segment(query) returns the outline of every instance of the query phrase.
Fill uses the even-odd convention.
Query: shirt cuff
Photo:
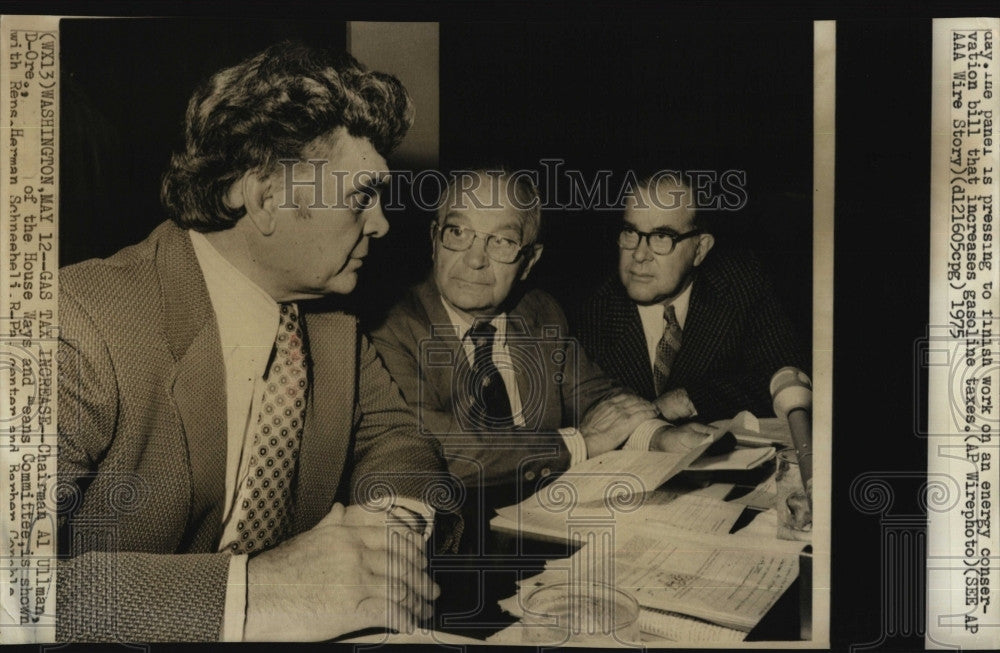
[[[560,428],[558,431],[563,438],[565,444],[570,454],[570,467],[574,465],[587,460],[588,456],[586,441],[581,433],[574,427]]]
[[[234,555],[230,557],[221,638],[222,642],[242,642],[246,615],[247,591],[247,571],[248,555]]]
[[[433,531],[435,513],[434,509],[421,501],[410,497],[397,497],[388,512],[393,516],[399,519],[416,532],[423,532],[425,541],[429,539]]]
[[[661,429],[665,427],[671,427],[672,425],[660,418],[651,418],[638,426],[629,437],[623,446],[623,450],[638,451],[649,451],[653,436]]]

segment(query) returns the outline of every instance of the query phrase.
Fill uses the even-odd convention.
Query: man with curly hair
[[[395,77],[366,70],[348,55],[337,58],[299,44],[282,43],[213,76],[190,98],[183,149],[174,155],[162,184],[162,201],[170,217],[145,240],[103,260],[90,260],[60,272],[59,456],[61,561],[58,572],[57,636],[61,640],[319,640],[374,626],[404,629],[427,617],[438,590],[426,575],[426,543],[437,516],[439,548],[458,536],[457,520],[446,521],[429,504],[445,469],[436,440],[418,434],[413,416],[352,315],[311,306],[307,300],[352,292],[371,242],[389,230],[377,197],[388,173],[385,158],[401,141],[413,119],[410,98]]]

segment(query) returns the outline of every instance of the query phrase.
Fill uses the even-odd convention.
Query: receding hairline
[[[464,195],[473,191],[487,206],[473,207],[479,210],[508,210],[514,212],[522,238],[529,242],[521,243],[525,245],[537,242],[540,229],[540,199],[537,189],[530,180],[504,169],[483,169],[462,170],[459,175],[452,175],[448,183],[442,200],[438,206],[436,214],[439,221],[443,223],[452,212],[456,210],[455,204],[458,198],[460,180],[465,179],[472,175],[482,182],[471,188],[461,188]],[[521,202],[517,195],[519,190],[529,193],[531,206],[520,206]],[[483,199],[477,195],[484,190],[490,194]],[[529,228],[535,232],[530,238],[524,238]],[[503,196],[498,199],[497,193],[501,188]],[[506,224],[500,228],[507,228]],[[463,207],[456,209],[462,211]]]

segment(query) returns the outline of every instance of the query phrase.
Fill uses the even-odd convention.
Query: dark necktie
[[[474,424],[489,430],[511,429],[513,422],[511,408],[506,386],[492,358],[493,343],[497,329],[487,322],[479,322],[471,328],[469,334],[475,346],[470,388],[470,394],[472,398],[472,419]]]
[[[663,334],[657,346],[654,368],[654,383],[657,396],[663,394],[667,387],[667,383],[674,360],[681,346],[682,331],[676,317],[675,309],[672,304],[664,308],[664,317],[666,324]]]
[[[290,523],[292,487],[302,435],[308,386],[308,370],[307,353],[295,304],[281,304],[278,330],[275,339],[272,361],[264,376],[266,384],[249,455],[247,474],[241,480],[233,517],[237,522],[238,539],[229,546],[234,553],[252,553],[262,551],[280,542]]]

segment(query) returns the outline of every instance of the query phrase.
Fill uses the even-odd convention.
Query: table
[[[569,543],[540,540],[525,534],[509,532],[490,532],[485,552],[460,555],[441,555],[432,557],[430,569],[433,577],[443,590],[437,603],[432,627],[439,631],[482,640],[514,623],[516,619],[499,608],[498,601],[516,593],[518,580],[532,576],[542,571],[547,560],[570,556],[577,548]],[[793,641],[808,638],[811,621],[811,557],[805,553],[800,559],[800,575],[747,637],[746,641]],[[734,526],[733,532],[747,526],[760,512],[747,507]]]

